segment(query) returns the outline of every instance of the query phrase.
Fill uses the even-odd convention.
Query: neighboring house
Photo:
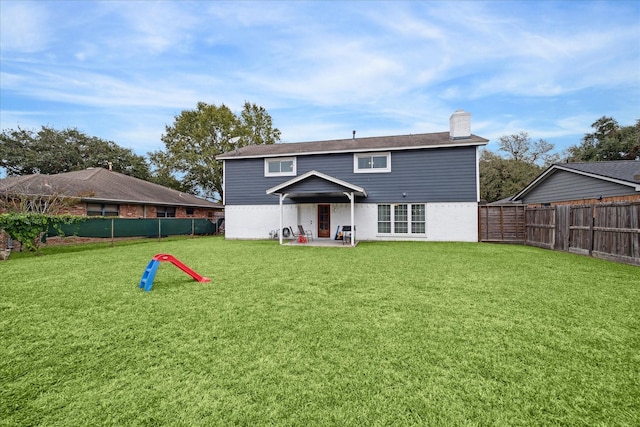
[[[640,160],[625,160],[621,161],[589,162],[555,164],[551,166],[511,199],[514,202],[530,205],[581,204],[586,203],[636,201],[640,201]]]
[[[204,200],[195,196],[129,176],[101,168],[89,168],[84,170],[52,175],[34,174],[0,179],[0,198],[11,198],[15,200],[23,195],[65,198],[68,205],[63,212],[81,216],[105,216],[127,218],[154,218],[158,217],[197,218],[208,218],[215,220],[224,216],[224,209],[222,205]]]
[[[477,211],[479,196],[478,147],[486,144],[489,140],[470,134],[470,113],[457,111],[450,117],[450,132],[379,137],[355,138],[339,140],[248,146],[217,156],[224,164],[225,237],[233,239],[260,239],[269,237],[270,231],[300,225],[312,232],[314,238],[333,239],[339,226],[355,226],[355,239],[367,240],[478,241]]]

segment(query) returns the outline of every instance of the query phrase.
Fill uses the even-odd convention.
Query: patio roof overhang
[[[367,193],[364,188],[317,171],[313,170],[266,190],[266,194],[281,195],[285,195],[289,198],[303,198],[326,196],[339,196],[343,197],[349,194],[359,197],[367,197]]]
[[[313,170],[268,189],[265,193],[279,196],[280,214],[280,221],[279,230],[283,229],[283,203],[286,198],[305,198],[335,196],[344,196],[350,201],[350,224],[353,228],[355,215],[354,210],[356,197],[368,197],[364,188],[328,175],[314,170]],[[351,245],[355,247],[355,232],[351,239]],[[282,232],[279,239],[281,245],[283,243]]]

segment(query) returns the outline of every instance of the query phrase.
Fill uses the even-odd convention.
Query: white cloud
[[[46,9],[42,3],[34,2],[24,2],[2,1],[0,4],[0,50],[3,52],[18,52],[27,53],[40,52],[46,48],[51,40],[52,36],[49,31],[50,26],[47,17]]]
[[[41,105],[54,105],[53,118],[67,113],[65,123],[86,120],[74,115],[83,110],[88,116],[99,111],[113,118],[114,138],[135,142],[158,140],[164,125],[183,109],[194,108],[198,101],[226,105],[238,110],[246,100],[272,110],[285,139],[291,141],[341,137],[356,128],[359,135],[413,133],[448,130],[448,117],[458,107],[473,112],[472,132],[491,138],[526,129],[545,135],[561,135],[585,125],[568,119],[595,112],[617,116],[615,110],[599,112],[591,98],[614,89],[638,97],[640,59],[638,41],[637,6],[631,3],[600,3],[504,2],[132,2],[2,2],[2,126],[12,126],[19,109],[39,111]],[[155,111],[156,118],[140,118],[138,124],[117,113],[118,109],[134,116]],[[553,113],[539,107],[544,99],[556,106]],[[619,105],[608,95],[609,103],[598,102],[598,107]],[[609,19],[621,24],[614,25],[601,19],[605,8]],[[623,104],[640,115],[632,100]],[[528,107],[533,99],[539,111]]]

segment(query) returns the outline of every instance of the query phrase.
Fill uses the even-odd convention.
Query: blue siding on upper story
[[[591,177],[565,171],[558,170],[541,182],[521,199],[524,204],[530,204],[547,203],[561,201],[567,201],[602,197],[619,196],[633,194],[638,194],[631,187]]]
[[[369,196],[357,201],[370,203],[453,202],[477,202],[476,164],[476,146],[429,149],[391,151],[391,172],[383,173],[354,173],[353,154],[346,153],[297,156],[297,176],[301,175],[309,171],[314,170],[364,188]],[[227,205],[279,204],[278,196],[266,194],[266,190],[291,179],[294,177],[264,177],[264,158],[225,160],[225,201]]]

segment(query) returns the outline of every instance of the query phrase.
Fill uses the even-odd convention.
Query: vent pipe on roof
[[[450,120],[450,139],[467,139],[471,137],[470,122],[470,118],[471,114],[462,110],[457,110],[451,115]]]
[[[232,137],[229,141],[230,144],[234,144],[235,146],[235,153],[237,156],[239,149],[239,143],[240,137],[238,136],[234,137]]]
[[[356,130],[353,130],[352,132],[352,136],[353,140],[355,140]]]
[[[110,160],[108,163],[108,170],[111,171],[112,171],[112,168],[113,164]]]

